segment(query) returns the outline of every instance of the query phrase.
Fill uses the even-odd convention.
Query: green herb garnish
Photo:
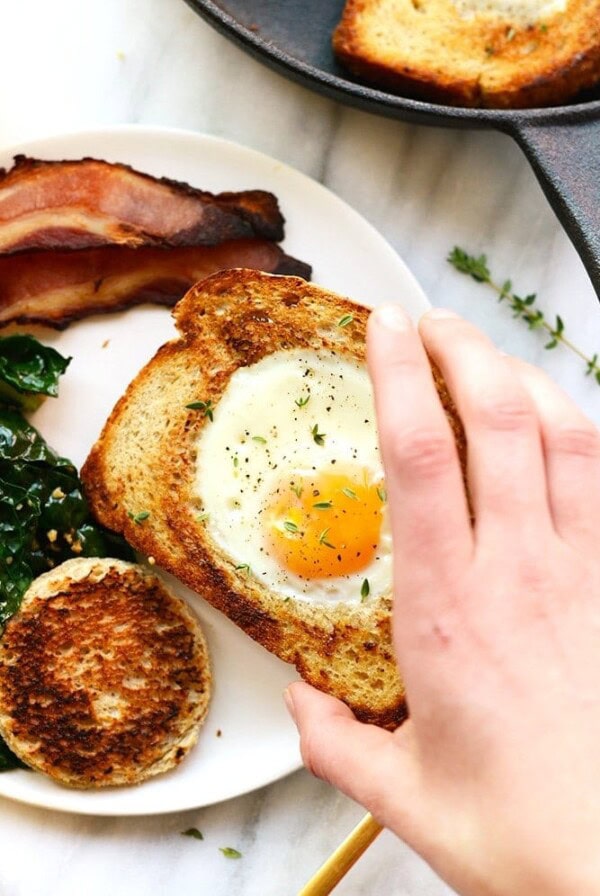
[[[459,247],[454,247],[447,260],[460,272],[470,276],[478,282],[486,284],[497,293],[499,302],[507,302],[515,317],[524,320],[530,330],[543,330],[550,337],[544,347],[549,350],[556,348],[559,343],[571,350],[586,364],[586,375],[592,375],[599,386],[600,384],[600,367],[598,354],[589,357],[564,336],[565,325],[561,317],[557,314],[554,325],[547,321],[543,312],[535,306],[537,294],[533,293],[522,297],[513,292],[511,280],[506,280],[501,286],[493,280],[484,254],[477,257],[470,255]]]
[[[239,564],[234,567],[235,571],[244,572],[249,576],[251,573],[251,568],[249,564]]]
[[[73,556],[114,557],[134,561],[134,553],[122,538],[107,530],[92,520],[76,468],[70,461],[58,455],[51,449],[37,430],[29,424],[17,409],[0,405],[0,633],[9,618],[18,610],[24,593],[35,578]],[[23,365],[16,362],[12,371],[14,384],[30,390],[17,394],[26,396],[37,391],[41,394],[55,395],[58,376],[66,368],[68,361],[42,345],[40,354],[48,363],[37,365],[30,354],[38,351],[34,340],[19,343],[15,338],[7,345],[4,341],[3,370],[0,379],[9,380],[11,352],[20,346],[23,350]],[[0,739],[0,772],[22,765]],[[27,400],[18,398],[24,406],[28,406]]]
[[[335,549],[335,546],[328,541],[327,540],[327,536],[330,530],[330,527],[325,529],[319,534],[318,539],[319,543],[331,549]]]
[[[303,490],[303,489],[302,485],[296,485],[290,484],[291,489],[296,495],[299,499],[301,497]]]
[[[135,513],[128,511],[128,516],[134,523],[138,525],[140,524],[150,517],[150,511],[144,510],[139,512]]]
[[[133,560],[134,554],[122,539],[92,521],[76,468],[70,461],[57,455],[48,445],[36,429],[29,424],[16,409],[0,407],[0,565],[0,629],[18,608],[22,595],[34,578],[72,556],[110,556]],[[58,534],[53,541],[46,536],[54,530]]]
[[[318,502],[313,504],[313,508],[322,510],[326,509],[330,509],[333,505],[334,504],[330,501],[325,501],[321,502]]]
[[[370,585],[368,579],[364,579],[361,588],[361,602],[364,602],[368,596],[370,592]]]
[[[26,769],[28,768],[9,748],[0,738],[0,773],[18,768]]]
[[[236,849],[231,847],[220,847],[219,849],[225,857],[234,859],[238,859],[242,857],[242,853]]]
[[[197,522],[203,522],[207,521],[209,517],[209,513],[205,512],[199,513],[196,517]]]
[[[352,489],[345,487],[342,489],[342,493],[347,497],[353,500],[358,500],[358,498],[356,494]]]
[[[296,523],[291,520],[285,520],[283,524],[286,530],[293,533],[298,533],[299,529]]]
[[[296,399],[295,400],[295,404],[300,408],[305,407],[308,403],[310,399],[310,394],[306,395],[308,396],[301,396],[300,398]]]
[[[379,496],[381,502],[384,503],[387,501],[387,493],[386,489],[380,486],[376,488],[378,489],[377,490],[378,498]]]
[[[325,434],[318,431],[318,424],[316,424],[311,428],[311,433],[316,444],[320,446],[323,446],[325,442]]]
[[[192,410],[199,410],[203,412],[202,416],[207,418],[211,421],[213,421],[213,416],[214,410],[211,399],[206,401],[195,401],[188,404],[187,403],[185,407]]]
[[[258,436],[252,436],[252,440],[257,443],[261,444],[265,444],[268,442],[267,441],[264,437],[256,435]]]
[[[346,327],[354,321],[354,316],[350,313],[345,315],[339,320],[337,325],[342,328]]]
[[[195,827],[191,827],[186,830],[181,832],[181,835],[190,837],[199,840],[204,840],[203,834],[199,829]]]

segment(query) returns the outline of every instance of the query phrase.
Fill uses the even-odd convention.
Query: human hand
[[[346,705],[300,682],[290,685],[286,698],[300,730],[303,759],[309,769],[367,807],[378,820],[412,846],[462,896],[588,896],[600,894],[600,674],[600,433],[539,370],[500,354],[476,328],[449,312],[431,311],[420,321],[420,336],[396,305],[376,310],[369,321],[368,356],[374,387],[394,542],[394,647],[406,686],[411,718],[393,734],[356,721]],[[471,525],[456,449],[432,381],[427,355],[441,368],[465,427],[468,444],[468,483],[476,523]]]

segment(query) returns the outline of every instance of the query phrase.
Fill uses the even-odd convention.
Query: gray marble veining
[[[596,421],[600,422],[600,389],[583,376],[581,364],[563,349],[545,352],[542,338],[517,321],[484,288],[455,273],[445,261],[448,250],[457,243],[475,252],[486,252],[499,279],[510,276],[520,292],[538,291],[540,305],[549,316],[560,312],[574,341],[590,353],[600,349],[600,308],[580,260],[556,220],[520,150],[505,136],[494,133],[431,129],[385,120],[331,103],[265,69],[215,33],[179,0],[33,0],[26,4],[3,2],[3,51],[0,55],[0,146],[8,146],[36,136],[126,121],[182,127],[227,137],[273,155],[315,177],[361,212],[403,256],[435,304],[453,307],[485,329],[499,346],[544,366]],[[284,896],[293,895],[360,818],[362,809],[302,771],[255,793],[195,812],[139,819],[88,818],[64,815],[0,800],[0,896],[162,896]],[[405,847],[385,832],[338,888],[339,896],[442,896],[451,892]],[[225,860],[217,847],[233,845],[244,853],[240,861]],[[192,824],[204,832],[203,843],[179,835]]]

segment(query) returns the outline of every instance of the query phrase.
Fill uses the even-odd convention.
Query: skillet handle
[[[580,255],[600,300],[600,117],[558,124],[513,121],[510,132],[527,157],[550,203]]]

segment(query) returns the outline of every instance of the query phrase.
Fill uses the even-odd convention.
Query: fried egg
[[[329,350],[294,349],[277,351],[234,372],[198,439],[195,491],[201,505],[200,516],[210,536],[237,569],[246,572],[281,597],[318,602],[360,603],[389,592],[391,585],[391,536],[370,379],[364,366],[352,358]]]

